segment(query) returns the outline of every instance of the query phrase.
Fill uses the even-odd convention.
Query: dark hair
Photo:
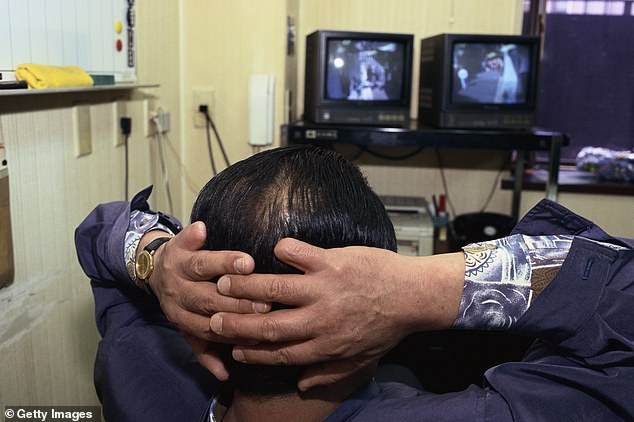
[[[255,260],[255,273],[298,273],[295,269],[278,260],[272,252],[278,241],[285,237],[292,237],[323,248],[330,248],[357,245],[396,250],[396,241],[393,227],[381,201],[368,185],[359,168],[333,151],[313,146],[297,145],[264,151],[229,167],[208,182],[201,191],[193,207],[191,221],[204,221],[208,233],[206,248],[212,250],[239,250],[250,254]],[[293,391],[303,368],[261,366],[238,364],[226,353],[229,371],[236,389],[248,394],[261,395],[283,394]]]

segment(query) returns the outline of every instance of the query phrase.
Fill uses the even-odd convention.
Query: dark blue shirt
[[[539,338],[530,348],[522,361],[502,364],[487,370],[481,387],[473,385],[460,393],[431,394],[398,384],[370,384],[347,399],[328,417],[326,421],[532,421],[602,421],[634,420],[634,260],[633,241],[609,236],[593,223],[550,201],[544,200],[531,210],[513,231],[529,235],[577,235],[559,273],[512,328],[516,332]],[[77,229],[75,237],[79,260],[93,287],[97,326],[102,336],[95,364],[95,384],[108,421],[197,421],[206,414],[211,396],[217,393],[221,384],[199,365],[189,346],[165,317],[156,301],[131,283],[123,260],[123,245],[131,208],[148,210],[149,189],[137,195],[130,204],[123,202],[103,204],[96,208]],[[623,246],[630,249],[615,250],[592,240]]]

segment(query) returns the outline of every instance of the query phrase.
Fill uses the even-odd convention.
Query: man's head
[[[208,235],[206,247],[211,250],[239,250],[250,254],[255,260],[255,273],[297,273],[298,271],[278,260],[272,252],[278,241],[285,237],[292,237],[323,248],[351,246],[368,246],[396,250],[396,241],[393,227],[381,202],[371,189],[358,168],[333,151],[310,146],[291,146],[262,152],[231,166],[209,181],[201,191],[193,207],[191,221],[202,221],[206,224]],[[294,391],[303,368],[255,366],[236,363],[227,352],[226,361],[234,386],[243,393],[259,395],[285,394]]]

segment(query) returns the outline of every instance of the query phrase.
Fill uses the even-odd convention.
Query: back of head
[[[250,254],[255,260],[255,271],[259,273],[293,273],[298,271],[278,260],[272,252],[278,241],[285,237],[292,237],[323,248],[351,246],[369,246],[395,250],[396,244],[394,230],[382,203],[369,186],[358,168],[333,151],[311,146],[290,146],[263,152],[232,165],[208,182],[201,191],[193,207],[191,221],[202,221],[206,224],[208,235],[206,247],[211,250],[239,250]],[[246,394],[261,395],[275,395],[293,392],[302,368],[292,367],[271,367],[237,364],[227,352],[227,363],[235,388]]]

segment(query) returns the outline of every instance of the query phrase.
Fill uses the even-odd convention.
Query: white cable
[[[156,127],[156,132],[153,137],[156,139],[159,150],[159,155],[161,171],[162,172],[168,206],[170,214],[173,214],[173,204],[169,184],[168,170],[165,164],[165,161],[163,145],[163,138],[162,136],[164,132],[161,124],[159,116],[162,111],[159,107],[156,115],[151,118]]]

